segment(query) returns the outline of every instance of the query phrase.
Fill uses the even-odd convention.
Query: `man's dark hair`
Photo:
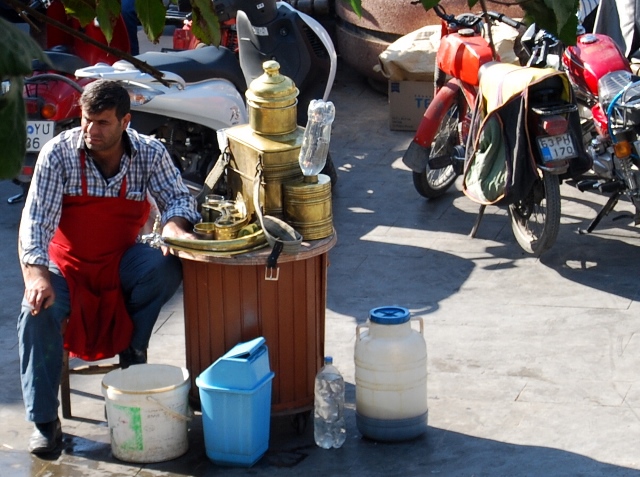
[[[82,108],[92,114],[102,113],[107,110],[114,109],[116,116],[120,121],[130,110],[130,98],[127,90],[118,83],[110,80],[100,79],[88,84],[85,88],[79,102]]]

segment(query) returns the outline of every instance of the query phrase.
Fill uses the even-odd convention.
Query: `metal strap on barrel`
[[[202,204],[204,202],[206,195],[211,194],[221,177],[230,161],[231,154],[228,146],[221,153],[214,166],[205,179],[202,191],[196,197],[198,204]]]

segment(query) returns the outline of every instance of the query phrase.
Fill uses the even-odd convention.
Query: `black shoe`
[[[125,369],[132,365],[141,364],[145,364],[147,361],[147,350],[138,350],[134,348],[130,347],[124,351],[119,354],[119,362],[121,369]]]
[[[36,423],[34,431],[29,441],[28,451],[34,454],[43,454],[50,453],[55,450],[62,441],[62,436],[61,423],[59,419],[55,419],[57,420],[46,423]]]

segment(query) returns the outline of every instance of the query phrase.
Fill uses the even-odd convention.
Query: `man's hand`
[[[37,315],[41,309],[46,309],[54,303],[55,299],[55,293],[51,284],[49,272],[46,267],[39,265],[24,265],[23,263],[22,268],[25,285],[25,290],[24,297],[31,307],[33,315]]]
[[[184,218],[180,217],[173,217],[167,221],[162,230],[162,237],[166,237],[183,239],[198,240],[197,236],[193,232],[193,224]],[[165,256],[169,253],[169,249],[164,246],[160,248]]]

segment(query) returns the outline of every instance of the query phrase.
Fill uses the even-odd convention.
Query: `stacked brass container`
[[[331,205],[331,186],[329,178],[324,175],[304,178],[299,163],[299,156],[305,129],[297,124],[297,103],[298,89],[290,78],[280,74],[277,61],[268,61],[263,64],[265,73],[251,83],[246,95],[250,124],[232,127],[226,131],[231,153],[230,167],[227,172],[228,186],[236,201],[245,201],[248,216],[254,215],[253,195],[256,172],[261,167],[262,177],[259,189],[259,202],[265,215],[272,215],[285,220],[308,241],[327,237],[333,233]]]
[[[314,240],[324,238],[333,233],[331,189],[331,182],[329,176],[322,174],[316,176],[305,176],[303,181],[284,183],[284,196],[285,220],[307,240]]]
[[[275,61],[266,61],[263,66],[265,73],[251,83],[246,94],[249,117],[249,124],[232,127],[226,131],[232,156],[227,176],[228,184],[231,190],[242,196],[250,215],[254,212],[253,199],[253,183],[258,165],[262,166],[262,181],[259,191],[259,203],[263,205],[263,214],[284,218],[282,184],[293,181],[301,181],[303,176],[298,161],[304,129],[296,124],[298,90],[291,79],[279,73],[279,64]]]

